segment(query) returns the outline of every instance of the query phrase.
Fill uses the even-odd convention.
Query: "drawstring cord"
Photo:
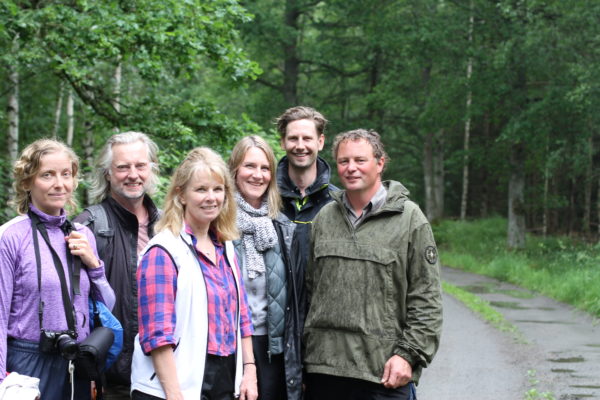
[[[68,370],[70,378],[71,388],[71,400],[74,400],[74,370],[75,368],[73,363],[72,360],[69,360]]]

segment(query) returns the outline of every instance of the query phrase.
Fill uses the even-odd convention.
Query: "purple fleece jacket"
[[[39,296],[37,270],[30,219],[26,214],[14,218],[0,227],[0,382],[5,378],[6,372],[7,338],[13,338],[35,342],[39,342],[40,330],[38,311]],[[43,237],[38,232],[41,262],[41,291],[44,304],[43,327],[48,330],[59,331],[68,329],[62,300],[60,282],[54,266],[51,253]],[[90,292],[90,281],[94,283],[94,298],[101,300],[112,310],[115,300],[114,293],[105,277],[104,264],[100,260],[100,268],[89,269],[82,265],[80,280],[80,294],[74,297],[76,328],[78,334],[77,341],[81,341],[89,335],[89,316],[88,299]],[[69,275],[66,256],[67,248],[65,237],[60,227],[65,221],[66,217],[64,209],[59,216],[50,216],[30,205],[32,211],[38,215],[46,227],[50,241],[60,258],[67,278]],[[85,234],[97,257],[95,238],[89,229],[79,224],[75,224],[76,230]]]

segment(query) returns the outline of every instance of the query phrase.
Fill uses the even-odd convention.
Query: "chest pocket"
[[[393,331],[393,312],[395,308],[393,273],[393,268],[397,267],[397,253],[389,249],[380,247],[375,244],[357,244],[353,242],[329,240],[316,243],[314,249],[315,265],[313,287],[313,296],[311,302],[311,319],[314,327],[341,329],[362,334],[384,336]]]

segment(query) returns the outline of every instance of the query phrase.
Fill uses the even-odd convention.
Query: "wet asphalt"
[[[444,325],[440,348],[431,366],[424,370],[417,392],[419,400],[532,400],[553,399],[557,400],[600,399],[600,321],[583,312],[528,290],[490,278],[450,268],[444,267],[442,271],[442,280],[467,290],[486,300],[512,324],[517,328],[517,332],[500,332],[449,295],[444,294]],[[553,397],[542,397],[543,393],[550,393]]]

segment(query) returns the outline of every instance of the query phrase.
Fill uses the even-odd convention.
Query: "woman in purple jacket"
[[[71,361],[77,353],[77,344],[89,335],[89,315],[88,300],[90,296],[102,301],[111,309],[114,304],[114,294],[105,277],[103,263],[98,259],[93,234],[86,227],[68,222],[64,206],[75,207],[73,192],[77,186],[78,158],[70,148],[56,140],[40,139],[26,147],[14,166],[14,198],[12,202],[19,215],[0,227],[0,382],[9,371],[40,378],[41,399],[47,400],[77,398],[90,399],[90,382],[75,378],[72,387],[69,375]]]

